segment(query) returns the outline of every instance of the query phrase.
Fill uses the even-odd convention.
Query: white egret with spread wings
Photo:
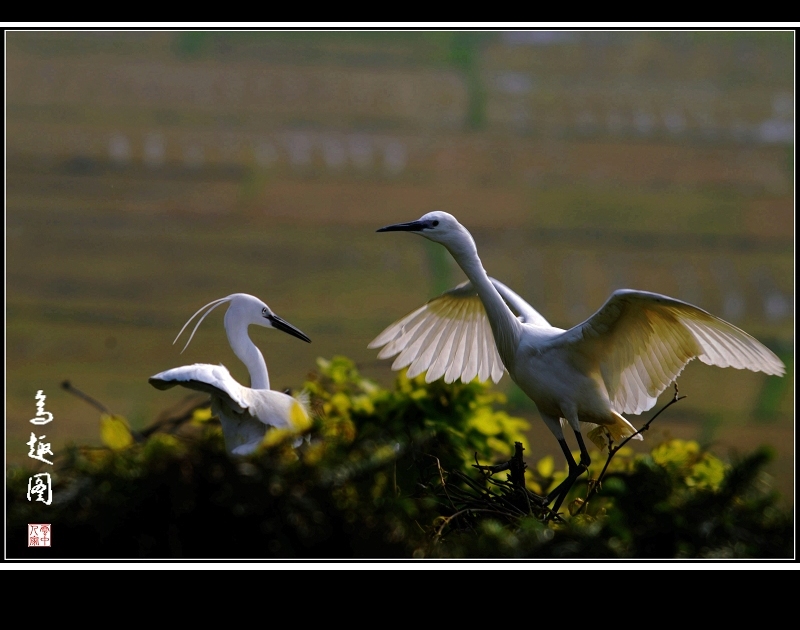
[[[212,412],[220,418],[227,450],[232,454],[245,455],[254,452],[262,442],[269,426],[294,432],[308,423],[308,412],[303,401],[282,392],[271,390],[266,363],[261,352],[249,337],[247,330],[250,324],[280,330],[310,343],[309,338],[299,330],[273,313],[265,303],[252,295],[237,293],[214,301],[201,308],[186,322],[173,343],[175,343],[191,321],[204,310],[208,309],[197,322],[182,352],[186,349],[203,319],[216,307],[227,302],[229,306],[224,318],[224,325],[231,348],[248,369],[251,382],[248,388],[237,382],[223,365],[197,364],[173,368],[150,377],[149,381],[154,387],[164,390],[178,385],[211,394]]]
[[[772,351],[742,330],[693,305],[660,294],[626,289],[615,291],[593,316],[569,330],[553,327],[536,310],[503,284],[489,277],[483,267],[471,234],[450,214],[437,211],[423,215],[419,220],[383,227],[377,232],[408,231],[444,245],[469,279],[386,328],[368,347],[381,349],[379,358],[396,357],[392,369],[408,368],[410,378],[427,371],[427,382],[443,377],[445,381],[500,380],[505,369],[516,384],[535,403],[544,422],[557,439],[570,467],[567,478],[545,498],[548,505],[555,500],[553,509],[557,511],[576,478],[586,470],[591,461],[581,434],[581,424],[590,426],[588,436],[602,448],[611,439],[617,444],[637,431],[621,413],[639,414],[653,407],[659,395],[674,381],[688,362],[697,357],[705,364],[764,372],[773,375],[783,375],[786,367]],[[582,456],[576,464],[563,435],[564,422],[574,431]]]

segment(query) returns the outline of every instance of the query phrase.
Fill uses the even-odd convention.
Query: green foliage
[[[305,386],[318,406],[321,435],[328,440],[335,438],[350,443],[359,435],[361,441],[380,442],[406,452],[409,448],[418,450],[430,458],[437,457],[444,469],[461,468],[474,462],[476,452],[483,464],[497,458],[507,458],[511,455],[514,441],[519,440],[525,444],[524,432],[528,427],[528,422],[494,409],[494,405],[506,402],[504,395],[490,390],[478,382],[445,384],[442,380],[426,384],[422,375],[409,380],[403,372],[399,374],[394,391],[382,389],[369,380],[361,378],[352,362],[344,357],[337,357],[330,361],[319,359],[320,373]]]
[[[631,471],[607,476],[600,494],[590,501],[590,507],[586,510],[580,497],[570,503],[571,518],[563,523],[547,523],[530,516],[520,518],[512,528],[494,519],[482,520],[473,532],[463,529],[454,532],[435,549],[439,557],[590,558],[791,558],[793,527],[791,514],[776,508],[776,496],[765,489],[761,469],[769,459],[769,454],[761,449],[729,467],[699,447],[698,443],[676,440],[657,446],[649,456],[632,457],[623,465]],[[585,489],[578,487],[571,494],[585,494]]]
[[[693,442],[673,441],[655,446],[649,455],[638,456],[625,447],[615,455],[597,492],[589,495],[600,469],[594,467],[573,489],[560,517],[547,517],[530,494],[472,466],[476,459],[483,464],[508,461],[516,441],[524,447],[525,422],[498,409],[504,398],[479,384],[429,383],[400,374],[392,391],[361,377],[351,360],[338,357],[320,362],[306,383],[314,419],[303,445],[293,449],[294,435],[277,435],[249,458],[232,458],[226,453],[219,425],[204,405],[183,414],[179,432],[147,430],[136,441],[126,438],[124,419],[115,417],[114,436],[105,448],[70,447],[53,468],[53,505],[47,506],[25,499],[30,470],[10,469],[7,488],[9,557],[28,557],[26,522],[52,522],[54,542],[48,557],[93,558],[429,558],[472,557],[561,558],[790,557],[792,553],[792,516],[779,509],[760,472],[769,455],[761,450],[729,466]],[[548,456],[527,468],[526,485],[534,493],[547,493],[564,475]]]

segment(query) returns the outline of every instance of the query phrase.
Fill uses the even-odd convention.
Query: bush
[[[107,448],[70,447],[55,466],[52,506],[26,500],[29,470],[10,469],[7,488],[7,551],[9,558],[42,557],[44,552],[26,548],[26,523],[47,521],[54,525],[54,546],[44,553],[51,558],[593,558],[790,558],[792,554],[792,516],[777,507],[777,498],[764,483],[763,467],[770,455],[760,450],[729,466],[692,442],[673,441],[658,445],[645,457],[624,448],[613,457],[600,489],[586,501],[590,485],[585,474],[571,492],[560,518],[537,506],[536,496],[553,488],[566,473],[555,469],[551,458],[543,458],[527,471],[524,487],[471,466],[510,460],[519,441],[519,456],[527,446],[522,436],[528,424],[499,410],[504,398],[478,383],[430,383],[400,375],[393,391],[362,378],[348,359],[319,360],[319,370],[306,382],[315,420],[304,444],[293,449],[291,436],[268,436],[259,452],[245,458],[232,458],[226,453],[218,423],[211,419],[206,403],[128,439],[119,435],[123,421],[104,429]]]

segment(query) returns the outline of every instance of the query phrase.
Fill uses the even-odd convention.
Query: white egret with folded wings
[[[196,364],[174,368],[150,377],[149,382],[158,389],[167,389],[178,385],[211,394],[212,411],[220,420],[227,450],[234,455],[246,455],[255,451],[262,442],[269,427],[299,432],[308,422],[308,413],[304,401],[271,389],[266,363],[260,350],[251,340],[247,331],[249,324],[280,330],[310,343],[309,338],[299,330],[273,313],[265,303],[252,295],[237,293],[214,301],[202,307],[186,322],[173,343],[175,343],[191,321],[207,308],[195,326],[182,352],[188,346],[201,322],[213,309],[222,304],[230,304],[224,318],[224,325],[231,348],[248,369],[250,376],[250,387],[243,386],[235,380],[223,365]]]

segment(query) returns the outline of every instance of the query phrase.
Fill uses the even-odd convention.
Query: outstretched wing
[[[747,333],[693,305],[655,293],[630,290],[617,290],[598,311],[583,323],[565,332],[561,340],[572,347],[573,351],[597,363],[613,407],[619,412],[638,414],[652,407],[658,396],[680,373],[689,361],[696,358],[709,365],[759,371],[775,375],[783,375],[786,367],[775,354]]]
[[[155,375],[149,378],[150,384],[159,389],[164,390],[179,385],[191,389],[204,392],[220,399],[236,413],[242,414],[250,407],[250,403],[244,393],[242,386],[232,377],[227,369],[223,365],[195,364],[171,369]]]
[[[212,411],[219,418],[228,452],[237,455],[246,455],[256,451],[263,442],[268,431],[279,429],[292,434],[301,434],[309,429],[311,420],[307,393],[302,393],[296,397],[277,391],[265,389],[255,390],[241,386],[230,374],[225,367],[206,364],[196,364],[167,370],[148,379],[154,387],[164,390],[179,385],[212,395]],[[297,446],[304,440],[301,435],[293,442]]]
[[[377,357],[384,359],[398,355],[391,368],[396,371],[409,365],[408,376],[413,377],[427,371],[426,382],[431,382],[443,376],[446,383],[450,383],[460,378],[464,382],[469,382],[477,376],[482,382],[490,378],[496,383],[502,378],[504,370],[482,302],[470,282],[465,282],[437,297],[388,327],[369,344],[369,348],[382,348]],[[501,283],[492,279],[493,284],[512,310],[518,314],[521,321],[538,325],[548,325],[545,319],[519,296]]]

